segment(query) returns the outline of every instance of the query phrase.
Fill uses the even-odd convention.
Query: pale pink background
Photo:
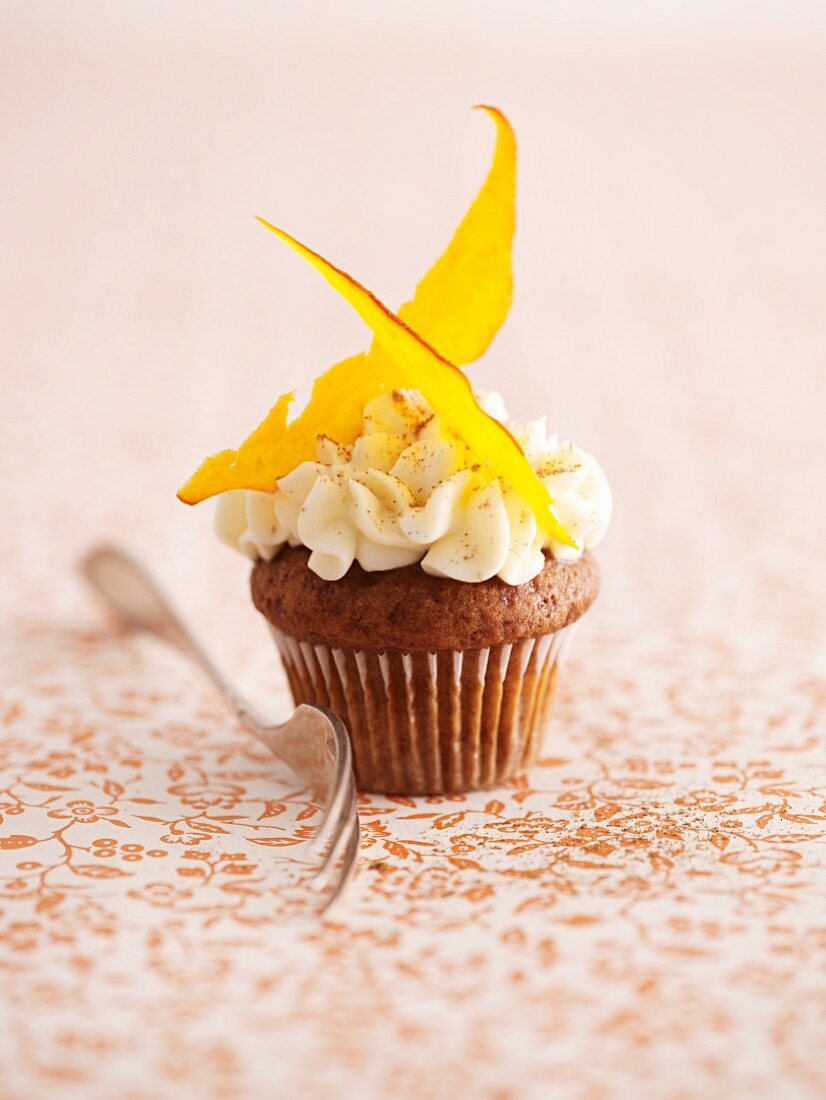
[[[401,302],[445,242],[488,163],[491,128],[468,108],[479,100],[501,106],[515,124],[520,150],[516,299],[508,324],[472,378],[504,391],[516,416],[547,410],[553,427],[598,454],[616,490],[616,518],[600,556],[605,590],[582,629],[548,750],[558,762],[530,778],[543,812],[577,836],[594,818],[562,796],[587,777],[669,774],[663,796],[634,788],[639,812],[685,838],[691,793],[755,774],[740,802],[706,800],[708,834],[670,871],[652,857],[629,871],[620,835],[610,875],[575,878],[555,909],[538,882],[501,877],[495,851],[478,857],[496,897],[469,909],[453,864],[444,898],[387,845],[409,836],[390,806],[364,804],[386,831],[369,843],[394,865],[392,891],[363,875],[339,924],[316,936],[271,927],[232,950],[191,918],[110,903],[123,928],[114,956],[85,944],[6,952],[0,977],[9,1019],[0,1096],[111,1096],[128,1081],[128,1096],[273,1096],[272,1082],[315,1096],[318,1065],[344,1095],[440,1096],[459,1086],[478,1097],[813,1096],[824,1094],[823,852],[824,488],[823,388],[826,377],[826,28],[814,5],[752,15],[748,6],[671,5],[615,11],[552,5],[197,4],[6,5],[0,11],[0,321],[2,336],[0,591],[5,633],[6,779],[40,752],[62,747],[61,710],[141,749],[154,723],[189,721],[209,697],[196,678],[148,648],[89,633],[101,617],[72,575],[72,560],[96,538],[122,538],[154,564],[233,671],[255,692],[273,692],[274,658],[246,597],[244,565],[212,540],[210,509],[185,510],[173,491],[205,453],[238,442],[276,396],[366,343],[365,330],[321,281],[253,222],[257,212],[286,227],[351,271],[392,305]],[[107,679],[147,708],[136,726],[91,699],[83,684]],[[181,955],[147,986],[145,946],[150,935],[181,936]],[[47,939],[63,919],[0,901],[0,925],[31,920]],[[748,816],[749,804],[795,798],[797,820]],[[718,846],[725,806],[744,815],[741,849]],[[640,913],[617,909],[642,880],[660,901]],[[526,805],[503,793],[507,836],[518,838]],[[67,1043],[61,1022],[76,1003],[88,1044]],[[69,980],[84,952],[99,961],[79,988]],[[787,794],[767,793],[759,776],[781,770]],[[48,977],[56,990],[44,1000],[35,983]],[[185,689],[165,713],[163,690]],[[221,1049],[220,1073],[200,1051]]]

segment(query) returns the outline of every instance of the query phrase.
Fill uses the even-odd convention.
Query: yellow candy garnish
[[[466,444],[482,470],[501,477],[524,498],[534,511],[540,528],[559,541],[575,546],[548,507],[553,503],[550,493],[536,474],[518,444],[503,425],[485,412],[477,403],[467,376],[435,351],[369,291],[347,274],[279,228],[258,219],[272,232],[308,261],[349,303],[370,328],[388,357],[388,364],[379,366],[368,357],[356,369],[374,373],[374,393],[387,389],[417,389],[438,413],[441,421]],[[339,394],[339,400],[361,410],[364,404],[352,405],[349,390]]]
[[[495,107],[481,106],[496,123],[497,139],[493,160],[487,176],[478,194],[466,213],[445,251],[416,287],[414,298],[399,309],[398,316],[451,363],[460,366],[481,356],[504,321],[510,307],[512,296],[511,248],[515,225],[516,146],[513,131],[503,114]]]
[[[192,504],[232,488],[273,490],[278,479],[315,455],[318,436],[323,434],[341,443],[352,443],[361,432],[364,404],[380,392],[402,388],[417,389],[429,401],[447,428],[463,441],[483,473],[501,477],[531,505],[541,530],[567,545],[576,546],[550,510],[552,498],[507,430],[478,406],[467,378],[448,357],[461,364],[479,356],[486,349],[509,309],[512,287],[510,252],[514,225],[515,139],[506,118],[494,108],[485,108],[497,124],[497,144],[489,175],[442,256],[419,284],[412,301],[395,314],[355,280],[291,236],[260,218],[261,223],[307,260],[346,299],[372,330],[375,340],[369,351],[338,363],[316,380],[308,406],[291,424],[286,425],[286,410],[292,395],[283,396],[259,428],[235,451],[224,451],[206,460],[177,494],[182,501]]]
[[[224,450],[206,459],[176,495],[184,502],[193,504],[230,489],[256,489],[264,491],[273,490],[272,468],[278,461],[279,446],[285,434],[288,410],[294,394],[290,393],[281,396],[262,422],[236,451]]]

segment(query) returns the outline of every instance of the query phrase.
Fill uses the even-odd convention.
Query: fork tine
[[[333,895],[338,897],[352,873],[358,851],[360,831],[357,809],[357,795],[352,766],[352,752],[348,732],[343,722],[337,715],[321,705],[312,704],[329,722],[335,738],[335,770],[333,782],[327,797],[321,824],[311,843],[311,853],[316,854],[325,851],[322,863],[311,882],[311,887],[319,892],[338,879]],[[332,898],[325,907],[325,912],[332,902]]]
[[[339,878],[330,896],[322,907],[321,914],[328,919],[333,909],[338,905],[356,869],[360,840],[360,828],[357,814],[351,819],[352,829],[349,841],[342,864],[338,870]],[[311,885],[315,886],[318,875]]]
[[[335,876],[337,872],[337,862],[350,841],[354,832],[359,830],[355,786],[351,783],[347,797],[337,821],[333,839],[315,876],[312,883],[314,889],[323,889]]]
[[[336,768],[334,782],[328,794],[320,826],[311,843],[311,852],[315,855],[319,854],[336,833],[344,805],[349,796],[352,783],[352,755],[349,737],[345,726],[341,719],[326,708],[316,704],[315,708],[323,713],[332,726],[335,738],[336,751],[335,764]]]

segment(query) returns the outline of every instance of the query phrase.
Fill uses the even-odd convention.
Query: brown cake
[[[496,577],[478,584],[427,575],[419,566],[368,573],[355,563],[338,582],[324,581],[308,567],[308,550],[288,547],[273,562],[257,561],[251,575],[252,600],[270,624],[282,655],[295,702],[322,703],[343,717],[351,733],[358,785],[366,790],[411,793],[436,793],[496,785],[533,763],[550,705],[557,666],[569,626],[590,606],[598,591],[598,571],[590,554],[567,565],[547,556],[542,572],[522,585],[508,585]]]

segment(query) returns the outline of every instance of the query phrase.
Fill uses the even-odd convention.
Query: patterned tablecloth
[[[153,7],[118,16],[77,6],[49,21],[9,4],[1,37],[4,227],[2,458],[0,701],[0,1095],[4,1100],[286,1096],[548,1099],[826,1096],[824,641],[823,417],[825,256],[824,37],[816,25],[588,31],[563,22],[413,13],[382,25],[357,8],[329,19],[210,9],[197,26]],[[234,675],[277,714],[288,708],[277,658],[247,599],[244,564],[210,538],[209,515],[176,505],[173,489],[202,453],[237,440],[274,395],[360,344],[364,333],[315,278],[250,223],[252,212],[277,215],[396,302],[435,253],[488,155],[482,125],[464,107],[482,95],[510,110],[523,148],[517,308],[478,377],[506,390],[516,414],[546,408],[559,428],[599,454],[617,491],[617,519],[601,556],[605,589],[577,635],[540,766],[510,788],[447,798],[363,797],[360,873],[335,920],[319,924],[308,906],[306,847],[319,813],[272,759],[237,728],[193,670],[152,642],[121,636],[74,577],[72,561],[96,537],[120,537],[150,560]]]

